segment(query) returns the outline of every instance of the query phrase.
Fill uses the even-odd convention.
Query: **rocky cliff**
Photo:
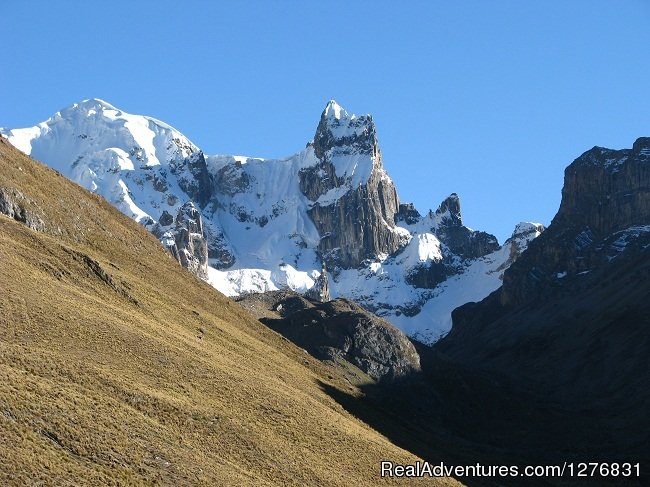
[[[323,302],[327,302],[331,300],[331,297],[329,289],[329,278],[325,263],[323,263],[322,269],[320,274],[316,280],[313,286],[309,289],[305,295],[308,298],[315,301]]]
[[[38,213],[28,207],[34,205],[32,201],[19,190],[15,188],[10,188],[0,187],[0,213],[9,217],[26,225],[33,230],[40,231],[44,229],[45,223],[42,218]],[[0,136],[0,143],[6,143]]]
[[[312,203],[308,213],[321,236],[318,250],[330,267],[350,268],[359,266],[363,260],[394,252],[400,246],[401,240],[395,228],[394,217],[398,210],[399,204],[396,189],[384,170],[374,123],[371,116],[351,116],[334,101],[330,101],[323,112],[312,143],[318,163],[300,171],[300,189]]]
[[[539,237],[530,243],[522,254],[504,273],[503,286],[482,302],[459,308],[454,314],[454,326],[448,338],[439,346],[455,350],[461,340],[477,333],[479,328],[486,333],[529,332],[529,328],[522,326],[507,330],[490,327],[488,323],[524,309],[533,309],[569,297],[574,293],[595,293],[594,286],[605,289],[613,284],[607,273],[619,273],[616,269],[633,261],[640,264],[650,257],[650,138],[641,138],[634,143],[633,148],[617,151],[596,147],[586,152],[566,168],[560,208],[548,229]],[[650,288],[637,271],[628,277],[638,292],[650,293]],[[639,304],[626,298],[614,307],[635,309]],[[594,303],[593,308],[608,316],[613,314],[602,309],[604,301]],[[471,340],[476,348],[481,340]],[[489,353],[486,348],[480,355]]]
[[[560,208],[543,238],[531,244],[531,251],[526,253],[504,275],[504,285],[500,295],[501,304],[514,306],[541,297],[576,276],[583,275],[603,265],[626,249],[635,240],[645,234],[645,226],[650,224],[650,138],[640,138],[634,144],[632,149],[616,150],[595,147],[581,155],[565,171],[565,178]]]
[[[612,150],[596,147],[584,153],[566,169],[560,209],[550,225],[505,272],[501,288],[479,303],[469,303],[454,311],[452,331],[434,347],[456,366],[503,378],[524,394],[534,396],[535,405],[568,411],[562,417],[571,427],[558,430],[554,442],[583,456],[650,458],[647,411],[650,405],[650,372],[648,365],[650,343],[650,138],[636,140],[632,149]],[[549,451],[535,440],[526,444],[532,451]],[[546,436],[540,430],[530,438]],[[570,416],[578,410],[579,417]]]

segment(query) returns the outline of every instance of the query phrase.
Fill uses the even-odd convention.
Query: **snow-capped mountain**
[[[167,124],[150,117],[129,114],[101,100],[90,99],[63,110],[36,127],[0,131],[16,147],[100,195],[153,232],[178,260],[228,296],[288,288],[305,293],[320,276],[323,263],[330,271],[329,291],[332,297],[349,297],[419,339],[431,342],[450,330],[452,309],[469,301],[478,301],[500,286],[503,272],[543,227],[537,224],[521,224],[502,248],[490,234],[471,230],[462,224],[459,196],[452,194],[434,211],[422,216],[411,204],[400,204],[395,186],[384,169],[373,117],[350,115],[333,100],[324,109],[313,139],[303,150],[287,158],[270,160],[241,156],[207,156],[185,136]]]

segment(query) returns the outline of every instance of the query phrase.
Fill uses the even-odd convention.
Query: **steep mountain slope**
[[[522,390],[535,394],[541,404],[552,403],[568,411],[578,412],[593,426],[584,432],[568,429],[559,434],[558,441],[586,456],[633,461],[650,460],[650,361],[650,142],[650,138],[639,138],[632,148],[618,151],[595,147],[578,158],[566,169],[560,209],[549,227],[505,273],[502,287],[480,303],[467,304],[454,312],[452,332],[435,347],[458,365],[506,377]]]
[[[0,437],[0,478],[3,485],[49,484],[100,485],[378,485],[378,462],[386,457],[405,464],[417,460],[344,411],[325,391],[336,391],[344,396],[359,394],[332,369],[327,368],[252,318],[248,313],[182,268],[152,235],[101,199],[17,151],[0,138],[0,328],[3,337],[0,347]],[[456,484],[444,479],[427,479],[432,485]]]
[[[301,151],[285,159],[269,160],[239,156],[208,156],[175,129],[153,118],[128,114],[99,99],[90,99],[63,110],[36,127],[2,131],[15,146],[100,195],[153,232],[181,263],[229,296],[287,288],[304,293],[313,286],[324,262],[331,271],[331,296],[352,299],[424,341],[432,341],[449,331],[451,310],[465,302],[480,300],[499,286],[502,272],[518,253],[509,242],[502,249],[492,235],[467,228],[462,222],[459,197],[453,194],[444,200],[436,211],[423,216],[410,204],[400,204],[395,186],[385,170],[372,117],[351,115],[331,100],[322,113],[313,140]],[[543,229],[538,224],[517,243],[520,248]]]

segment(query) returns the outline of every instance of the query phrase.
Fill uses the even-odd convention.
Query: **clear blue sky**
[[[637,136],[650,136],[650,2],[642,0],[486,1],[146,1],[2,0],[0,7],[0,126],[14,128],[34,125],[66,106],[89,97],[100,97],[129,112],[151,115],[173,125],[208,153],[280,157],[299,151],[312,137],[321,111],[331,97],[353,113],[374,115],[386,167],[396,183],[402,201],[413,201],[422,213],[434,207],[452,191],[460,194],[465,224],[495,234],[503,241],[518,221],[531,220],[548,224],[558,208],[564,168],[579,154],[595,145],[617,148],[629,147]]]

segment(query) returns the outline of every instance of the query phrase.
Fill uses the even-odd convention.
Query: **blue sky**
[[[34,125],[66,106],[86,98],[99,97],[127,111],[154,116],[176,127],[208,153],[241,154],[263,157],[282,157],[300,150],[313,136],[321,111],[329,99],[335,99],[350,112],[374,115],[386,168],[395,181],[402,201],[413,201],[421,212],[434,208],[452,191],[460,194],[464,219],[469,226],[496,234],[502,242],[518,221],[531,220],[548,224],[558,208],[564,168],[581,153],[595,145],[617,148],[631,147],[636,137],[650,135],[650,2],[641,0],[523,2],[519,1],[231,1],[69,1],[3,0],[0,6],[0,43],[3,47],[0,74],[0,126],[14,128]]]

